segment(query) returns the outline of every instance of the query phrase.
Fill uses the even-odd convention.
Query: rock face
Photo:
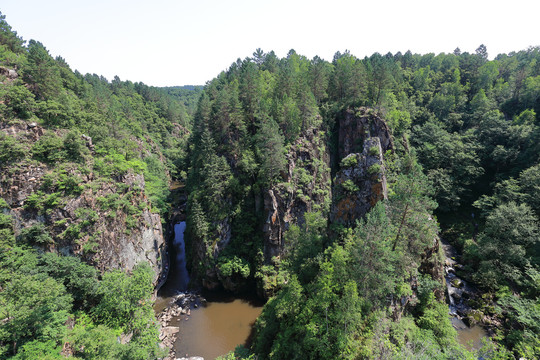
[[[9,69],[5,67],[1,66],[0,67],[0,74],[1,76],[5,76],[8,80],[14,80],[18,78],[18,73],[13,69]]]
[[[334,199],[330,218],[331,222],[349,227],[354,226],[356,221],[362,218],[379,201],[383,199],[387,199],[387,191],[386,178],[384,172],[384,165],[380,140],[378,137],[365,139],[363,142],[364,148],[362,153],[356,153],[350,154],[341,161],[341,170],[335,175],[333,193]]]
[[[330,222],[347,226],[354,226],[355,222],[363,217],[379,201],[387,198],[387,188],[383,155],[388,151],[393,151],[393,141],[388,127],[384,120],[371,109],[363,108],[346,110],[339,122],[339,135],[338,156],[340,160],[340,169],[335,176],[333,184],[333,198]]]
[[[310,129],[297,139],[290,149],[287,155],[288,162],[287,171],[282,173],[283,182],[266,191],[264,195],[264,210],[268,217],[263,228],[265,262],[270,262],[272,258],[281,256],[284,245],[284,234],[291,224],[303,224],[305,220],[304,216],[306,212],[319,211],[326,215],[329,210],[331,195],[331,182],[329,162],[329,157],[322,134],[314,129]]]
[[[9,214],[14,218],[15,235],[19,234],[21,229],[41,223],[53,240],[46,244],[32,244],[48,251],[58,252],[67,255],[77,255],[100,270],[117,269],[131,271],[136,264],[146,260],[154,270],[156,283],[163,268],[163,260],[166,252],[160,216],[150,211],[151,205],[144,192],[145,183],[143,175],[129,172],[117,177],[116,181],[106,180],[89,171],[82,172],[81,167],[74,164],[64,166],[61,170],[44,164],[29,160],[0,173],[0,195],[10,206]],[[8,126],[0,123],[0,131],[30,143],[37,141],[45,131],[39,125],[22,123]],[[70,193],[58,188],[58,180],[67,178],[76,183],[76,190]],[[90,151],[94,150],[91,139],[85,135],[83,139]]]
[[[383,155],[387,150],[393,150],[394,146],[390,131],[385,121],[372,109],[361,107],[356,109],[349,109],[345,111],[343,117],[339,122],[339,140],[338,151],[339,159],[343,159],[349,154],[362,152],[365,147],[363,142],[370,138],[379,138]]]

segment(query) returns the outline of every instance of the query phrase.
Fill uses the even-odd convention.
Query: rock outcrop
[[[349,109],[344,112],[343,116],[339,121],[339,134],[338,151],[339,159],[343,159],[350,154],[355,153],[361,153],[365,147],[363,142],[370,138],[379,138],[383,155],[387,150],[394,150],[394,145],[389,128],[385,121],[372,109],[364,107],[354,109]]]
[[[131,271],[136,264],[142,261],[146,261],[154,268],[156,284],[163,269],[163,260],[166,252],[160,215],[151,211],[151,204],[144,191],[145,183],[143,175],[127,172],[113,180],[100,177],[91,171],[83,170],[90,167],[67,163],[60,169],[34,160],[24,160],[23,162],[2,171],[0,175],[0,196],[9,204],[16,236],[24,228],[43,224],[45,230],[52,240],[48,243],[31,244],[47,251],[79,256],[100,270],[117,269]],[[0,123],[0,131],[30,145],[44,135],[44,130],[41,126],[20,122],[13,124]],[[85,135],[82,139],[90,151],[93,151],[92,139]],[[73,191],[67,192],[66,186],[72,187]]]
[[[14,69],[10,69],[3,66],[0,66],[0,76],[4,76],[9,80],[14,80],[18,78],[18,74],[16,70]]]
[[[362,218],[379,201],[387,198],[387,188],[383,155],[388,151],[393,151],[393,141],[388,127],[384,120],[371,109],[362,107],[357,109],[345,111],[338,124],[339,130],[338,157],[340,161],[340,169],[334,178],[333,185],[333,198],[330,219],[332,223],[348,226],[354,226],[356,221]]]
[[[331,182],[329,162],[329,155],[326,149],[325,140],[322,133],[314,129],[310,129],[297,139],[290,149],[287,155],[288,164],[287,171],[282,173],[283,182],[266,191],[264,195],[264,211],[268,216],[263,228],[264,246],[264,256],[266,263],[271,262],[272,258],[281,256],[284,245],[284,234],[291,224],[297,224],[302,225],[305,221],[304,216],[306,212],[321,211],[323,215],[328,214],[331,197]]]
[[[330,219],[331,222],[349,227],[354,226],[356,221],[362,218],[379,201],[387,198],[387,188],[381,144],[378,137],[363,140],[364,147],[363,152],[350,154],[341,161],[341,169],[336,175],[334,179],[333,195],[334,199]]]

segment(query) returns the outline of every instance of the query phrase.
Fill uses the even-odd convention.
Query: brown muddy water
[[[251,299],[242,299],[222,294],[206,294],[207,305],[191,310],[191,316],[179,321],[180,332],[175,347],[177,356],[202,356],[205,360],[214,359],[231,351],[238,345],[245,345],[250,340],[250,336],[255,321],[262,311],[262,302]]]
[[[485,330],[480,326],[472,325],[474,326],[469,327],[461,320],[455,317],[451,319],[453,325],[457,331],[458,335],[458,342],[463,345],[469,350],[477,350],[481,348],[483,339],[487,339],[487,334]]]
[[[210,360],[234,350],[237,345],[245,345],[249,343],[253,326],[262,309],[264,303],[254,295],[236,296],[223,292],[204,292],[200,295],[206,299],[206,303],[191,308],[188,315],[180,315],[172,319],[169,325],[179,327],[178,338],[174,346],[177,358],[183,357],[200,356],[206,360]],[[174,225],[175,234],[170,249],[170,267],[167,280],[159,292],[153,309],[158,313],[168,306],[178,292],[187,290],[189,279],[189,275],[186,269],[185,248],[184,238],[185,222]]]

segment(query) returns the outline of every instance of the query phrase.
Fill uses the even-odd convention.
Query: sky
[[[382,54],[411,51],[415,53],[451,53],[457,46],[463,51],[473,52],[481,44],[485,44],[491,59],[498,53],[507,53],[540,45],[540,30],[538,26],[539,0],[451,0],[355,0],[274,0],[151,0],[0,0],[0,10],[14,30],[26,40],[34,39],[43,43],[53,57],[62,56],[74,71],[102,75],[110,80],[117,76],[121,79],[156,86],[203,85],[223,71],[239,58],[250,57],[258,47],[267,52],[274,50],[279,57],[284,57],[290,49],[311,59],[316,55],[331,62],[335,52],[348,50],[359,59],[377,52]]]

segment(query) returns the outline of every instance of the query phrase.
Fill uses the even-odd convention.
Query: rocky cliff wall
[[[79,256],[100,270],[117,269],[131,271],[136,264],[142,261],[148,261],[155,272],[156,284],[164,266],[165,245],[160,215],[151,211],[151,204],[144,191],[145,183],[143,175],[128,172],[113,180],[97,176],[91,169],[91,163],[80,166],[72,163],[66,163],[59,166],[44,163],[31,159],[26,159],[16,164],[8,166],[4,165],[0,170],[0,197],[4,199],[10,207],[9,213],[14,220],[15,235],[20,235],[23,229],[32,227],[39,228],[49,236],[50,241],[30,244],[43,250]],[[12,124],[0,123],[0,131],[30,146],[44,134],[44,128],[31,123],[20,122]],[[93,150],[90,138],[84,137],[87,146]],[[67,185],[71,187],[71,191],[66,190]]]
[[[371,208],[379,201],[388,198],[384,162],[382,151],[381,142],[379,137],[374,137],[363,140],[363,149],[362,153],[352,153],[345,157],[341,162],[341,168],[334,178],[333,187],[333,196],[332,209],[330,215],[330,221],[336,224],[343,225],[347,227],[354,227],[356,221],[364,217]]]
[[[291,224],[303,224],[305,220],[303,215],[307,212],[319,211],[324,215],[328,215],[331,198],[331,181],[329,161],[330,157],[325,144],[325,140],[322,133],[315,129],[310,129],[297,139],[290,148],[287,155],[288,164],[286,171],[282,173],[283,181],[265,192],[264,197],[264,210],[267,215],[263,229],[264,249],[265,262],[270,262],[273,257],[279,257],[284,247],[284,234]]]
[[[394,149],[394,145],[389,127],[383,119],[372,109],[364,107],[352,109],[346,110],[343,115],[338,124],[339,127],[338,152],[339,159],[343,159],[350,154],[363,152],[364,148],[364,141],[370,138],[379,138],[383,155],[386,151]]]

